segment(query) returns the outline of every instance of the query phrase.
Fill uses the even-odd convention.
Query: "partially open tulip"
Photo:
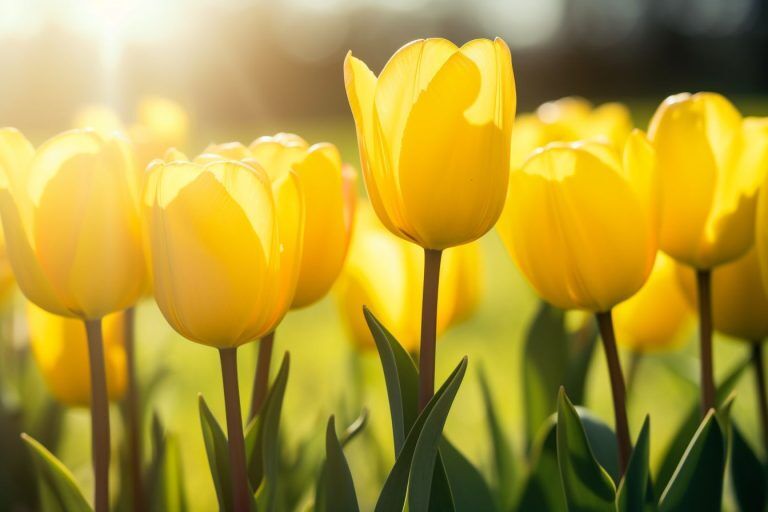
[[[395,53],[377,78],[363,62],[349,54],[344,65],[346,91],[355,120],[365,183],[374,209],[385,226],[395,234],[427,249],[440,250],[472,241],[486,233],[496,222],[503,206],[507,188],[510,140],[516,97],[509,49],[502,40],[477,39],[459,47],[444,39],[428,39],[411,42]]]
[[[356,194],[355,185],[356,174],[352,168],[342,164],[340,155],[335,146],[329,143],[318,143],[311,146],[302,138],[293,134],[280,133],[274,136],[260,137],[247,147],[237,143],[231,143],[209,146],[198,159],[209,160],[211,154],[242,161],[254,160],[271,176],[290,171],[296,173],[304,191],[305,222],[303,234],[301,264],[292,307],[297,308],[312,304],[327,294],[340,272],[345,259],[351,231]]]
[[[523,114],[517,118],[512,132],[511,155],[511,168],[519,168],[535,149],[553,142],[571,142],[581,140],[594,140],[608,144],[617,149],[621,149],[632,128],[632,119],[626,106],[620,103],[606,103],[593,108],[592,104],[583,98],[575,97],[567,97],[542,104],[533,114]]]
[[[698,269],[709,269],[742,256],[753,245],[755,209],[758,189],[768,163],[768,122],[762,119],[744,118],[727,99],[715,93],[700,93],[692,95],[686,93],[669,97],[659,107],[650,124],[648,135],[656,150],[661,187],[661,215],[660,248],[679,261]]]
[[[376,346],[361,310],[365,305],[390,330],[406,350],[416,353],[419,349],[421,297],[423,274],[423,256],[417,247],[393,235],[383,227],[369,208],[362,208],[358,215],[347,261],[337,288],[337,298],[342,316],[357,346],[370,350]],[[481,282],[480,248],[477,242],[446,250],[443,268],[443,278],[440,282],[437,321],[437,332],[442,333],[449,327],[466,319],[473,313],[479,302]]]
[[[751,342],[759,343],[768,337],[768,296],[762,284],[759,263],[756,249],[751,249],[745,255],[734,261],[717,267],[712,273],[712,316],[714,329],[727,335]],[[678,278],[689,304],[695,307],[697,303],[696,284],[694,270],[680,265],[677,270]]]
[[[49,313],[29,302],[26,311],[32,353],[48,389],[58,401],[69,406],[90,406],[91,397],[88,351],[85,327],[81,321]],[[126,386],[126,357],[124,344],[123,313],[118,311],[105,317],[103,323],[103,331],[107,386],[109,399],[113,401],[119,400],[123,397]]]
[[[0,208],[9,259],[22,292],[35,304],[53,313],[87,319],[96,319],[131,306],[138,300],[145,285],[146,267],[142,237],[137,185],[128,144],[122,139],[82,129],[65,132],[49,140],[37,150],[16,130],[3,128],[0,132]]]
[[[230,160],[214,160],[205,164],[177,160],[169,163],[157,161],[150,167],[144,199],[150,209],[148,220],[155,294],[160,309],[171,325],[188,339],[219,348],[235,347],[256,339],[271,331],[285,314],[293,299],[300,255],[304,215],[302,193],[297,176],[287,169],[272,180],[255,161],[249,164]]]
[[[653,266],[657,247],[656,187],[653,151],[642,132],[636,131],[628,138],[622,157],[607,146],[596,142],[551,144],[533,155],[520,169],[511,173],[508,204],[498,228],[508,250],[527,279],[545,300],[563,309],[584,309],[596,312],[606,311],[634,294],[645,282]]]
[[[640,290],[630,298],[615,307],[613,316],[616,328],[618,344],[634,352],[643,353],[662,351],[677,348],[685,338],[684,334],[692,325],[693,311],[678,281],[677,271],[678,265],[670,258],[663,253],[659,253],[649,278]]]

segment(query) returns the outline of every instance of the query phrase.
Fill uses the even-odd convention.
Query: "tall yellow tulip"
[[[302,249],[298,276],[291,307],[298,308],[312,304],[327,294],[340,272],[345,259],[350,236],[356,195],[355,186],[355,172],[348,166],[342,164],[340,155],[335,146],[329,143],[319,143],[311,146],[297,134],[279,133],[274,136],[259,137],[247,147],[237,142],[211,145],[196,159],[201,162],[227,158],[244,162],[256,161],[271,176],[277,176],[289,171],[295,173],[301,181],[304,192],[305,223],[301,245]],[[257,368],[254,378],[250,416],[255,416],[260,410],[267,393],[271,356],[275,334],[273,330],[263,336],[259,343]]]
[[[608,144],[618,149],[622,147],[633,126],[630,113],[626,106],[620,103],[611,102],[594,107],[587,100],[577,97],[567,97],[541,104],[534,114],[523,114],[517,118],[512,132],[511,155],[511,168],[519,168],[535,149],[553,142],[570,142],[582,140],[594,140]]]
[[[348,54],[344,64],[345,87],[355,121],[364,179],[373,208],[385,226],[393,233],[425,249],[420,362],[419,406],[423,409],[433,395],[438,291],[441,250],[478,239],[494,226],[503,208],[508,180],[511,132],[516,103],[514,80],[509,49],[502,40],[477,39],[458,47],[448,40],[435,38],[411,42],[396,52],[376,77],[362,61]]]
[[[107,389],[104,363],[101,318],[134,305],[144,290],[147,273],[140,215],[138,185],[129,144],[121,138],[88,130],[74,130],[57,135],[35,150],[17,130],[7,128],[0,130],[0,209],[9,258],[20,288],[30,301],[52,313],[79,318],[85,322],[88,342],[92,388],[91,413],[96,512],[104,512],[108,509],[109,425]]]
[[[684,338],[683,334],[691,324],[692,316],[692,309],[678,281],[677,266],[674,261],[663,253],[658,253],[652,272],[647,281],[637,293],[614,308],[614,316],[618,344],[636,353],[643,353],[667,350],[678,346]]]
[[[91,390],[89,372],[88,348],[85,329],[82,323],[78,320],[49,313],[29,302],[26,311],[32,353],[48,389],[58,401],[69,406],[89,406],[91,402]],[[124,342],[124,313],[118,312],[106,316],[103,322],[107,388],[109,399],[115,401],[122,399],[126,388],[126,356]]]
[[[204,164],[178,160],[167,163],[158,160],[149,168],[144,197],[147,209],[155,295],[162,312],[174,329],[187,338],[219,349],[224,384],[234,507],[238,511],[247,511],[251,500],[246,473],[245,452],[237,375],[236,347],[272,332],[291,304],[298,274],[304,217],[302,192],[297,175],[287,168],[271,177],[255,162],[246,163],[218,158]]]
[[[635,130],[628,139],[621,155],[602,143],[592,142],[550,144],[527,160],[521,169],[511,172],[508,203],[499,225],[499,231],[511,255],[524,275],[544,299],[563,309],[585,309],[596,313],[607,358],[612,387],[621,469],[625,468],[631,452],[625,406],[625,385],[618,358],[611,309],[638,291],[645,282],[653,266],[657,249],[657,186],[654,151],[643,133]]]
[[[662,190],[660,248],[680,262],[696,269],[699,301],[702,407],[703,414],[716,405],[712,357],[711,270],[746,253],[753,244],[755,209],[758,189],[768,163],[768,122],[762,119],[744,118],[724,96],[713,93],[684,94],[670,96],[659,107],[650,123],[649,136],[656,150]]]
[[[362,313],[364,305],[388,328],[408,352],[415,353],[419,350],[419,322],[420,298],[423,275],[422,258],[418,248],[389,233],[377,219],[369,207],[365,207],[358,213],[348,259],[337,288],[337,300],[344,321],[357,345],[365,349],[374,348],[375,344]],[[439,303],[437,321],[437,332],[442,333],[449,327],[468,318],[477,307],[480,298],[481,262],[480,247],[476,242],[450,249],[446,252],[444,275],[439,285]]]

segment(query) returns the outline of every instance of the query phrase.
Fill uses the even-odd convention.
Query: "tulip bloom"
[[[225,393],[230,459],[235,510],[248,511],[251,499],[246,475],[245,452],[237,376],[236,347],[272,332],[291,304],[298,274],[304,218],[302,191],[296,174],[286,168],[272,177],[255,162],[246,163],[218,158],[204,164],[178,160],[167,163],[158,161],[149,167],[144,198],[147,207],[155,296],[162,312],[173,328],[188,339],[219,349]]]
[[[138,105],[135,122],[128,129],[128,133],[134,144],[139,166],[143,169],[154,159],[161,157],[166,150],[171,147],[185,147],[189,138],[189,130],[190,120],[189,115],[183,107],[174,101],[161,97],[149,96],[141,99]]]
[[[629,110],[622,103],[607,103],[594,107],[585,99],[577,97],[568,97],[542,104],[534,114],[523,114],[517,118],[512,132],[511,155],[511,165],[513,169],[519,168],[535,149],[542,147],[552,142],[570,142],[582,140],[594,140],[608,144],[617,149],[621,149],[632,129],[632,122]]]
[[[373,208],[382,222],[391,232],[425,249],[419,396],[420,408],[424,408],[433,394],[437,301],[441,251],[447,248],[468,243],[484,235],[496,222],[504,205],[508,177],[511,132],[516,100],[510,52],[503,40],[476,39],[460,47],[444,39],[426,39],[413,42],[396,51],[377,78],[362,61],[348,54],[344,64],[345,87],[355,121],[364,179]]]
[[[692,319],[692,310],[678,281],[677,266],[674,261],[663,253],[658,253],[652,272],[647,281],[637,293],[615,307],[613,316],[616,328],[618,344],[638,354],[667,350],[678,346]]]
[[[79,318],[85,322],[88,341],[92,389],[92,422],[96,512],[108,510],[109,424],[107,389],[104,362],[101,319],[111,313],[131,307],[141,296],[147,276],[139,203],[138,183],[129,144],[119,137],[105,135],[89,130],[74,130],[60,134],[46,142],[37,150],[15,129],[2,129],[0,133],[0,208],[9,259],[20,288],[31,302],[52,313]]]
[[[608,146],[595,142],[550,144],[527,160],[521,169],[511,173],[508,204],[499,224],[499,231],[511,255],[524,275],[544,299],[563,309],[586,309],[596,313],[608,362],[612,386],[621,468],[625,468],[631,451],[625,408],[625,388],[617,353],[611,311],[614,306],[633,295],[645,282],[653,266],[657,249],[657,187],[654,151],[641,131],[635,131],[628,137],[622,156]]]
[[[716,405],[712,363],[711,270],[746,253],[753,243],[755,210],[758,189],[768,163],[768,122],[761,119],[743,118],[727,99],[715,93],[700,93],[692,95],[686,93],[669,97],[659,107],[650,123],[649,136],[656,150],[662,191],[660,247],[673,258],[697,270],[699,300],[702,406],[703,414]]]
[[[89,374],[88,348],[85,329],[82,323],[78,320],[49,313],[29,302],[26,311],[32,353],[49,391],[60,402],[68,406],[79,407],[89,407],[91,402],[91,390]],[[114,401],[122,399],[126,388],[126,356],[124,342],[124,313],[118,312],[106,316],[103,321],[103,330],[107,385],[109,400]]]
[[[358,215],[347,262],[337,288],[337,297],[342,316],[357,346],[363,349],[373,349],[375,345],[371,333],[361,312],[364,305],[388,328],[407,351],[417,353],[419,349],[420,315],[412,314],[421,310],[421,287],[423,276],[422,258],[418,248],[389,233],[375,217],[370,208],[365,208]],[[476,242],[450,249],[446,253],[443,277],[439,285],[439,305],[437,315],[437,332],[442,333],[448,328],[470,317],[476,308],[480,297],[481,266],[480,247]]]

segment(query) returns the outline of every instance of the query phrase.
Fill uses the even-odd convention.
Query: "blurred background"
[[[350,49],[377,73],[395,50],[412,39],[438,35],[460,43],[476,37],[502,36],[511,47],[517,86],[519,112],[530,111],[546,100],[577,94],[597,103],[618,100],[631,106],[636,124],[644,128],[655,106],[671,92],[713,90],[729,95],[745,114],[768,115],[768,6],[759,0],[287,0],[276,2],[252,0],[0,0],[0,124],[18,127],[37,145],[49,136],[72,126],[77,112],[85,105],[104,105],[116,111],[127,124],[134,120],[138,100],[150,94],[174,99],[190,113],[190,140],[185,149],[194,154],[210,142],[237,140],[247,143],[260,135],[281,131],[297,132],[311,142],[326,140],[338,145],[346,161],[359,165],[354,130],[343,87],[342,60]],[[370,443],[350,444],[349,457],[364,510],[369,508],[392,457],[389,418],[381,368],[374,352],[359,354],[350,343],[332,295],[313,307],[289,314],[278,332],[273,368],[284,350],[291,350],[293,359],[283,420],[286,450],[302,458],[321,448],[323,424],[331,413],[350,421],[363,404],[371,409],[370,435],[381,448],[380,457],[370,457]],[[525,329],[537,309],[537,300],[512,263],[494,231],[482,240],[484,293],[478,310],[471,320],[445,334],[438,347],[438,380],[442,380],[465,353],[470,356],[470,370],[447,424],[446,433],[480,468],[489,469],[490,457],[476,368],[485,366],[506,431],[516,450],[522,451],[521,347]],[[139,373],[145,383],[163,374],[148,404],[180,438],[192,510],[213,510],[215,502],[198,419],[197,394],[202,392],[219,418],[224,416],[216,351],[187,341],[172,332],[152,302],[139,306],[138,345]],[[652,457],[658,457],[679,421],[698,396],[695,343],[689,343],[678,352],[647,357],[640,363],[630,394],[629,413],[634,437],[646,412],[654,418]],[[63,442],[57,452],[87,490],[90,484],[89,421],[86,410],[70,410],[63,415]],[[595,352],[587,392],[587,405],[609,423],[613,423],[603,353]],[[734,412],[753,442],[758,438],[751,374],[741,384]],[[748,347],[726,340],[716,343],[716,374],[721,375],[748,354]],[[242,401],[247,402],[257,353],[255,344],[240,351]],[[11,338],[23,351],[26,329],[17,317]],[[43,387],[33,371],[24,384],[26,390]],[[307,438],[315,439],[314,448],[298,446]]]

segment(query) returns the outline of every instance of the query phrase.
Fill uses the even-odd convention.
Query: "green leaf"
[[[444,424],[452,404],[466,371],[467,361],[465,357],[433,397],[413,424],[380,493],[375,509],[376,512],[388,512],[402,509],[407,493],[409,498],[409,512],[423,512],[428,510],[434,464],[437,453],[437,446],[441,436]]]
[[[523,386],[526,445],[530,445],[539,427],[556,409],[555,399],[559,388],[563,383],[568,367],[568,336],[565,326],[565,316],[563,311],[542,301],[533,322],[529,326],[525,341],[523,360]]]
[[[199,397],[199,409],[205,447],[210,470],[212,477],[220,510],[229,512],[233,510],[228,442],[225,434],[204,400],[201,393]]]
[[[418,373],[415,365],[410,356],[394,337],[375,317],[365,306],[363,312],[374,339],[383,369],[390,409],[395,452],[397,456],[403,447],[407,436],[418,416]]]
[[[158,416],[154,413],[152,423],[152,457],[148,474],[147,483],[150,499],[150,510],[160,512],[185,512],[188,508],[183,477],[184,473],[179,444],[177,437],[164,431]]]
[[[710,411],[697,430],[661,498],[660,511],[720,510],[722,497],[725,463],[725,439],[714,414]]]
[[[618,447],[616,435],[612,428],[585,408],[576,406],[576,409],[587,436],[592,453],[597,461],[608,474],[614,482],[618,482],[620,477],[618,458]]]
[[[258,489],[258,498],[259,508],[268,511],[274,510],[278,476],[280,448],[279,437],[279,426],[282,409],[290,368],[290,354],[286,352],[276,378],[267,395],[261,414],[250,423],[245,439],[249,481],[252,489]]]
[[[689,411],[681,425],[669,444],[656,475],[656,490],[660,491],[666,488],[676,468],[692,437],[699,427],[701,416],[699,401],[691,405]],[[718,387],[716,395],[716,403],[721,404],[727,399],[735,387],[744,371],[750,364],[750,360],[745,360],[734,367]]]
[[[768,487],[768,475],[763,465],[736,424],[732,422],[731,427],[732,442],[731,451],[730,470],[734,492],[739,508],[743,512],[763,512],[766,508],[768,501],[767,491]]]
[[[52,454],[36,440],[25,434],[21,434],[22,439],[29,447],[38,475],[42,509],[48,512],[88,512],[93,510],[78,487],[71,472]]]
[[[443,438],[440,444],[440,453],[452,494],[454,506],[457,512],[471,512],[479,510],[490,512],[498,510],[496,503],[488,485],[479,471],[451,442]]]
[[[359,510],[353,479],[341,445],[336,435],[334,416],[330,416],[326,432],[326,460],[324,466],[324,476],[322,480],[325,486],[324,498],[325,502],[324,509],[328,511],[349,512],[358,512]]]
[[[556,415],[551,415],[540,430],[534,441],[532,451],[532,465],[516,510],[525,511],[534,511],[563,512],[567,510],[563,492],[557,459]]]
[[[345,429],[340,438],[340,442],[343,448],[356,437],[363,432],[367,424],[369,417],[369,413],[367,408],[363,408],[360,415]]]
[[[514,465],[513,452],[501,426],[498,416],[495,409],[490,387],[488,383],[484,368],[482,365],[479,369],[479,379],[485,414],[490,436],[493,455],[493,466],[494,492],[499,509],[506,510],[510,508],[513,499]]]
[[[316,483],[314,512],[323,512],[327,510],[327,503],[328,501],[326,497],[329,485],[326,481],[327,465],[327,454],[326,459],[322,462],[320,472]],[[347,427],[339,440],[340,445],[343,448],[361,433],[367,423],[368,415],[368,411],[364,408],[359,416]],[[327,438],[328,433],[326,431],[326,445],[327,445]],[[327,446],[325,451],[328,452]]]
[[[430,490],[429,503],[429,512],[456,512],[456,508],[454,504],[454,499],[452,490],[441,454],[438,452],[434,465],[432,482]]]
[[[617,493],[617,512],[650,512],[656,509],[656,505],[650,480],[649,462],[650,444],[649,440],[650,422],[650,416],[646,417],[629,461],[625,475],[620,484]]]
[[[569,511],[614,511],[616,490],[612,479],[594,457],[585,431],[576,409],[566,396],[565,391],[561,388],[558,399],[557,444],[558,464]]]

